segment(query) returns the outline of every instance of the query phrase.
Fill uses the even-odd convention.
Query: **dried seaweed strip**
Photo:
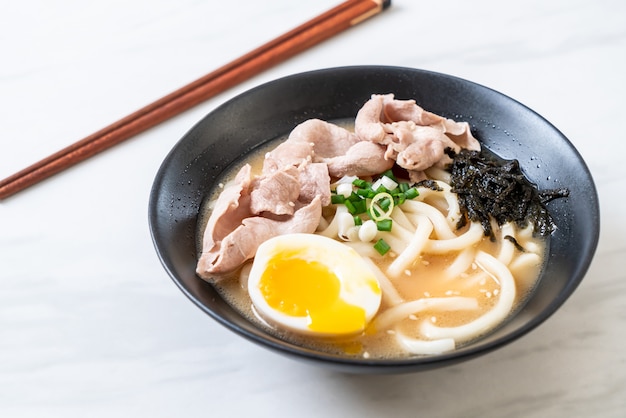
[[[431,179],[426,179],[414,184],[415,187],[422,187],[430,189],[434,191],[443,191],[443,190],[436,181],[435,181]]]
[[[456,227],[461,228],[469,221],[479,222],[491,240],[496,240],[491,225],[491,218],[500,226],[508,222],[513,222],[522,229],[532,222],[535,232],[543,236],[549,235],[555,230],[556,226],[545,205],[548,201],[569,195],[568,189],[557,189],[540,192],[523,174],[517,160],[509,160],[501,162],[489,157],[482,152],[463,149],[458,154],[449,149],[447,152],[453,161],[448,168],[451,174],[452,191],[458,195],[462,217]]]

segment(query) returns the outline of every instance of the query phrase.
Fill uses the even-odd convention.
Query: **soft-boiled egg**
[[[381,289],[378,281],[354,249],[336,240],[315,234],[294,233],[274,237],[260,245],[255,256],[248,280],[248,291],[254,307],[259,315],[268,323],[279,328],[302,334],[322,336],[340,336],[362,332],[378,310],[381,302]]]

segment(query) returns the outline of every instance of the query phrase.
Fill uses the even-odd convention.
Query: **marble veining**
[[[621,217],[626,213],[623,114],[626,107],[626,3],[617,0],[539,1],[511,4],[491,0],[426,2],[395,0],[390,10],[245,82],[179,116],[34,187],[0,203],[0,417],[165,417],[184,416],[417,417],[623,417],[626,413],[626,275],[622,257],[626,256],[626,227]],[[269,80],[300,71],[354,64],[383,64],[415,67],[452,74],[491,87],[526,104],[558,127],[579,150],[594,176],[600,197],[602,233],[595,260],[577,291],[553,317],[522,339],[489,355],[451,367],[416,374],[375,376],[345,375],[294,362],[238,338],[202,313],[181,294],[162,268],[153,249],[147,225],[148,194],[157,169],[170,148],[202,116],[235,94]],[[338,3],[330,0],[299,2],[284,0],[222,2],[185,0],[97,0],[92,2],[27,0],[4,5],[0,20],[0,177],[5,177],[187,83]]]

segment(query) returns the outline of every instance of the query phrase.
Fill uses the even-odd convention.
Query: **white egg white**
[[[282,251],[297,252],[297,257],[309,261],[316,261],[323,264],[336,275],[340,283],[339,298],[348,304],[358,306],[365,311],[366,321],[363,328],[372,319],[379,309],[381,301],[381,293],[378,281],[372,272],[355,250],[340,242],[323,236],[312,234],[297,233],[278,236],[265,241],[258,249],[253,262],[248,281],[248,289],[251,300],[257,313],[268,323],[278,328],[306,335],[325,336],[342,335],[338,333],[322,333],[309,328],[309,318],[305,316],[301,317],[291,316],[277,310],[270,306],[261,292],[259,285],[262,276],[270,261]]]

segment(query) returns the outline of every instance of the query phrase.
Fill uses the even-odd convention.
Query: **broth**
[[[474,263],[462,273],[452,277],[446,277],[445,272],[457,255],[443,254],[422,254],[403,275],[392,280],[393,285],[404,299],[431,298],[455,296],[466,296],[479,300],[479,310],[446,312],[427,310],[404,319],[393,329],[377,330],[370,328],[361,335],[341,340],[301,336],[293,333],[281,331],[269,325],[256,314],[247,292],[247,276],[252,262],[248,261],[240,270],[214,284],[221,296],[245,317],[280,338],[304,346],[332,354],[385,359],[411,356],[401,346],[395,338],[397,331],[412,335],[420,323],[428,321],[441,327],[454,327],[474,320],[493,308],[499,296],[499,286],[497,278],[487,274]],[[547,245],[547,239],[539,237],[535,239],[529,231],[516,231],[524,237],[524,245],[533,248],[533,252],[540,255],[535,262],[525,263],[524,268],[510,268],[515,280],[516,293],[514,305],[509,317],[518,311],[532,292],[540,276]],[[251,164],[254,174],[260,173],[265,154],[287,138],[281,137],[262,146],[236,163],[220,177],[214,190],[204,203],[198,221],[197,245],[199,253],[202,245],[202,235],[211,211],[211,204],[245,163]],[[493,242],[487,237],[483,237],[474,249],[493,254],[498,253],[506,240],[502,239]],[[376,261],[383,272],[392,260]],[[458,343],[457,348],[483,336],[479,335],[472,339]],[[378,313],[384,312],[389,306],[384,300]],[[433,201],[433,206],[440,207],[440,202]]]

